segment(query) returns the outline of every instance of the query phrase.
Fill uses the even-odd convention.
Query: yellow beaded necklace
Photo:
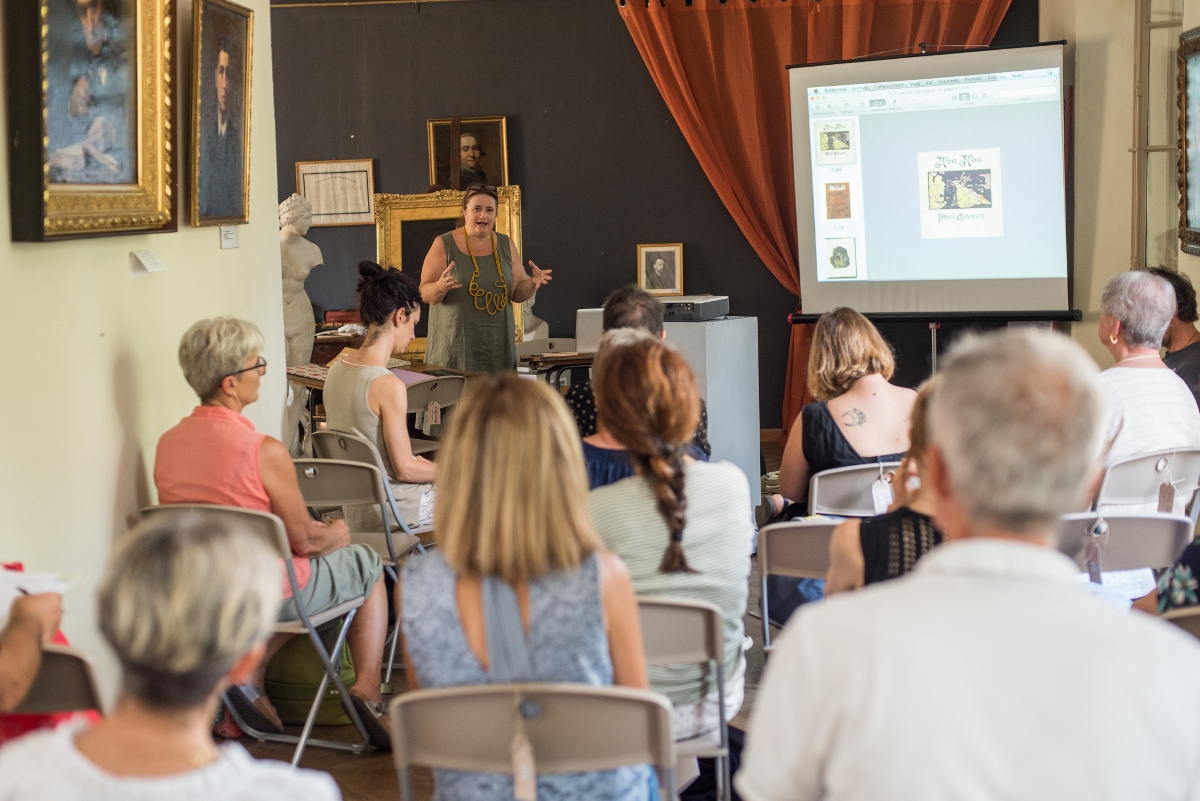
[[[498,293],[482,289],[476,281],[480,274],[480,270],[469,239],[464,228],[464,240],[466,244],[466,251],[470,257],[474,268],[468,287],[468,291],[473,300],[475,308],[488,314],[493,315],[505,309],[509,301],[507,284],[501,270],[497,249],[497,239],[494,231],[491,236],[492,251],[498,276],[497,281],[492,285],[502,290]]]

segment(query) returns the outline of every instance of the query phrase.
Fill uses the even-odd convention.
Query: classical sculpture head
[[[300,195],[294,193],[279,205],[279,223],[281,230],[291,226],[299,236],[304,236],[311,225],[311,218],[312,212],[310,203]]]

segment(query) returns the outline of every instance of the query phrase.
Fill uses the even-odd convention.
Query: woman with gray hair
[[[340,793],[329,776],[271,761],[254,761],[237,742],[217,747],[208,731],[223,690],[250,678],[263,657],[279,604],[278,563],[272,547],[253,534],[198,514],[166,521],[145,523],[126,537],[111,559],[99,591],[98,615],[102,634],[121,665],[121,691],[115,710],[98,725],[75,724],[25,737],[0,751],[0,797],[9,801],[62,801],[80,799],[120,798],[129,801],[187,801],[216,798],[242,800],[340,799]]]
[[[349,691],[375,746],[391,747],[380,691],[382,655],[387,623],[387,605],[380,556],[367,545],[352,545],[345,521],[320,522],[309,517],[289,452],[279,440],[257,432],[241,410],[258,399],[259,384],[267,363],[259,354],[265,343],[260,330],[251,323],[233,318],[213,318],[196,322],[182,337],[178,357],[187,380],[201,400],[201,405],[159,439],[154,474],[160,504],[197,503],[225,505],[270,512],[283,519],[292,551],[294,570],[303,597],[293,599],[285,579],[279,620],[298,619],[297,602],[312,615],[362,596],[367,597],[351,624],[346,638],[356,667],[356,681]],[[230,699],[251,725],[269,731],[282,732],[281,720],[263,690],[267,662],[291,635],[280,635],[270,640],[266,658],[246,683],[231,687]]]

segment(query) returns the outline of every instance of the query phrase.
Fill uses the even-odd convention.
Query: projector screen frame
[[[802,64],[790,64],[785,68],[789,71],[796,69],[931,58],[986,52],[1000,53],[1058,46],[1060,50],[1059,75],[1063,170],[1064,234],[1066,273],[1065,278],[988,279],[966,279],[978,285],[1008,283],[1015,280],[1052,282],[1065,284],[1065,308],[1028,308],[1022,311],[1007,311],[1000,309],[980,309],[976,311],[952,310],[922,310],[863,312],[869,318],[894,321],[944,321],[987,320],[1072,322],[1081,320],[1081,312],[1071,308],[1074,304],[1074,166],[1073,83],[1068,83],[1068,68],[1063,51],[1068,43],[1063,39],[1032,44],[993,48],[987,46],[915,53],[904,53]],[[804,266],[809,248],[800,247],[800,240],[806,231],[816,237],[811,190],[805,195],[797,190],[797,252],[801,258],[799,278],[802,286],[799,311],[791,316],[796,323],[815,321],[821,313],[804,313],[804,283],[816,283],[815,278],[805,278]],[[808,182],[812,182],[811,161],[804,164]],[[807,229],[800,214],[802,207],[807,213]],[[895,80],[912,80],[925,76],[912,76]],[[806,109],[803,114],[806,125],[810,122]],[[919,281],[903,281],[896,284],[913,284]],[[793,141],[797,129],[793,124]],[[798,163],[793,170],[799,175]],[[790,116],[795,122],[796,116],[793,111]],[[847,80],[847,84],[860,82]]]

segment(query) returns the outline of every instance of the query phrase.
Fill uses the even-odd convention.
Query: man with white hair
[[[931,402],[926,460],[938,524],[947,542],[924,557],[910,575],[800,609],[778,640],[752,715],[736,787],[746,801],[885,801],[889,799],[1172,800],[1200,798],[1200,720],[1185,710],[1200,708],[1200,647],[1188,635],[1149,616],[1120,611],[1089,595],[1077,580],[1077,565],[1053,549],[1055,524],[1063,513],[1078,507],[1095,476],[1104,407],[1094,365],[1078,345],[1059,335],[1017,329],[963,341],[953,349]]]

